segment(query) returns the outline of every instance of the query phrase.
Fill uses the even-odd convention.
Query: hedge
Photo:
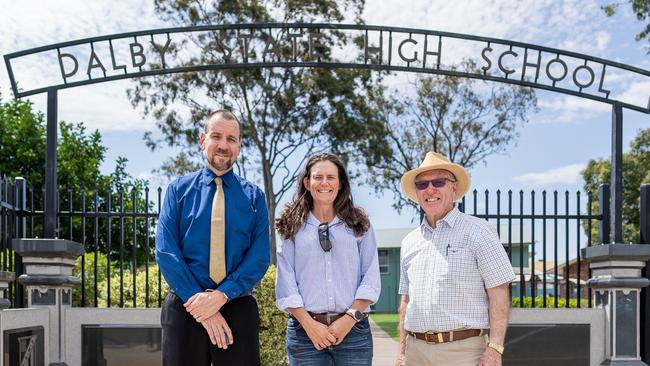
[[[535,308],[544,308],[543,303],[544,296],[535,297]],[[546,308],[555,308],[555,298],[547,296],[546,301]],[[558,303],[557,308],[566,308],[566,298],[558,296],[557,303]],[[512,297],[512,308],[519,308],[521,303],[521,297]],[[532,308],[532,297],[524,297],[524,308]],[[569,308],[577,308],[578,299],[574,298],[569,298]],[[580,308],[588,308],[588,299],[580,299]]]
[[[285,348],[285,335],[288,316],[275,307],[275,285],[276,271],[275,266],[271,266],[256,289],[254,294],[258,304],[260,316],[260,345],[261,361],[262,365],[277,366],[289,365]],[[108,307],[107,301],[108,297],[107,264],[106,254],[97,253],[97,286],[98,302],[97,307],[102,308]],[[95,253],[86,253],[84,263],[85,306],[94,306],[95,282]],[[111,263],[110,272],[110,307],[120,307],[120,280],[119,267]],[[139,266],[136,271],[136,285],[135,298],[137,307],[145,307],[146,301],[146,271],[144,266]],[[149,265],[149,307],[158,307],[158,265],[154,262]],[[123,307],[133,307],[133,275],[131,270],[125,268],[123,272]],[[73,290],[73,306],[81,306],[81,284]],[[74,269],[74,275],[81,276],[81,258],[78,258]],[[169,290],[169,287],[163,278],[161,282],[163,300]]]

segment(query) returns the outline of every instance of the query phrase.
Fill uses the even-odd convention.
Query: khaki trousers
[[[405,366],[477,366],[481,356],[485,351],[487,339],[487,335],[467,338],[463,340],[437,344],[427,344],[425,341],[416,339],[408,334],[406,341]]]

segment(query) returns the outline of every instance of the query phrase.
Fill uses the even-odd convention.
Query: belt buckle
[[[438,333],[432,331],[428,331],[426,332],[425,333],[425,341],[427,344],[431,344],[444,343],[444,341],[442,333],[438,332]],[[433,340],[430,340],[429,335],[436,336]]]

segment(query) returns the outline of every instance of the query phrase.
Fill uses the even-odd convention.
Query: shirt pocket
[[[482,283],[475,256],[473,251],[468,246],[460,244],[450,244],[448,248],[447,257],[450,279],[457,285],[463,288],[471,288],[480,287]]]
[[[237,235],[243,235],[248,238],[250,238],[255,220],[255,212],[253,206],[249,205],[239,205],[236,210],[237,216],[231,220],[228,220],[233,227]]]
[[[463,244],[457,244],[451,243],[445,249],[450,271],[456,271],[465,269],[467,267],[476,267],[474,255],[471,249],[467,246]]]

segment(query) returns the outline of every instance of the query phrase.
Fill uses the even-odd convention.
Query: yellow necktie
[[[209,271],[210,277],[215,283],[219,283],[225,278],[226,274],[225,249],[225,199],[223,191],[222,179],[219,177],[215,177],[216,190],[212,204],[210,235],[210,258]]]

